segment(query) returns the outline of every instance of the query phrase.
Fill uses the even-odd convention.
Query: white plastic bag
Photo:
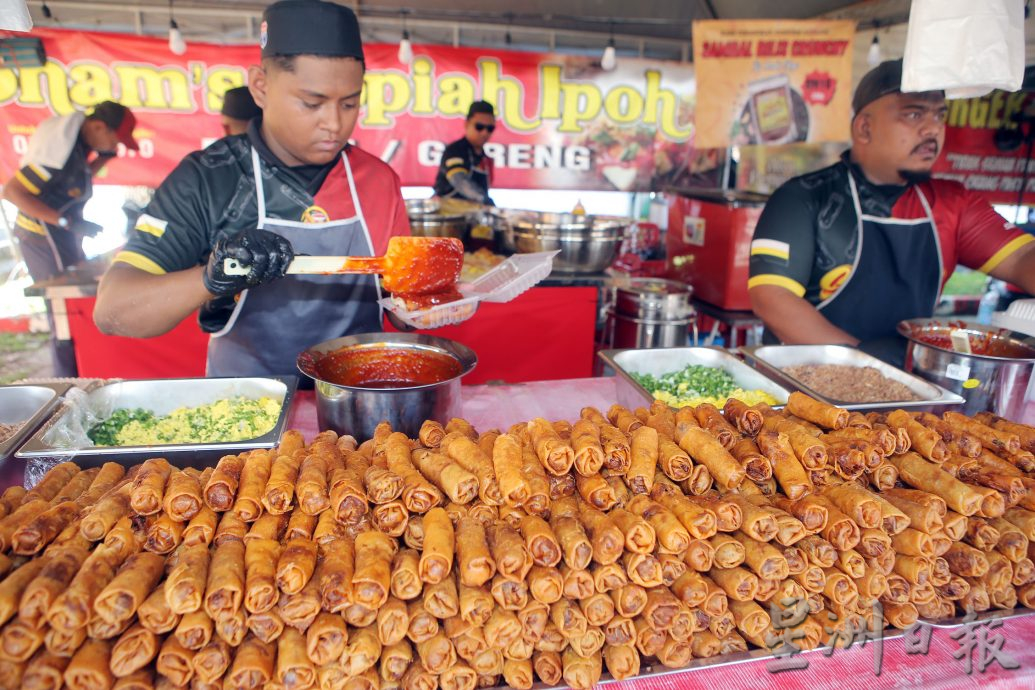
[[[25,32],[29,31],[33,25],[25,0],[0,0],[0,29]]]
[[[912,0],[904,56],[902,92],[945,90],[947,98],[972,98],[984,95],[995,89],[1014,92],[1020,88],[1023,80],[1025,53],[1023,0]]]

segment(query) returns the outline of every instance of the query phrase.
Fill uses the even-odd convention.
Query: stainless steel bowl
[[[527,253],[559,250],[560,254],[553,259],[554,272],[599,273],[611,264],[620,247],[630,220],[616,217],[579,215],[567,213],[540,213],[519,211],[507,213],[507,226],[504,230],[504,247],[512,252]]]
[[[964,413],[973,414],[986,410],[1013,420],[1021,418],[1027,400],[1035,400],[1032,377],[1035,366],[1035,338],[1003,329],[969,322],[948,323],[929,319],[913,319],[898,323],[898,332],[909,341],[906,356],[906,369],[965,398]],[[999,350],[998,354],[1014,354],[1017,356],[1003,356],[976,354],[968,355],[954,351],[949,345],[951,332],[960,326],[967,333],[971,343],[986,342]],[[935,337],[947,344],[944,348],[931,342]],[[1001,348],[1010,348],[1014,352],[1006,353]]]
[[[453,237],[463,240],[470,228],[470,220],[467,215],[459,214],[442,213],[439,201],[433,198],[427,199],[411,199],[406,201],[406,205],[412,234],[416,236],[431,237]]]
[[[461,414],[461,377],[476,367],[477,357],[472,350],[455,341],[423,335],[400,333],[369,333],[334,339],[311,347],[298,356],[298,369],[315,380],[318,425],[321,430],[331,429],[341,434],[349,434],[362,441],[371,438],[377,425],[387,420],[393,428],[415,439],[424,420],[434,420],[443,423]],[[460,374],[431,384],[389,388],[378,388],[343,385],[322,380],[317,365],[321,356],[344,349],[385,349],[435,353],[453,358],[460,364]]]

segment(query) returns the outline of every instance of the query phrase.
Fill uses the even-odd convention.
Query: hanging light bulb
[[[408,30],[404,30],[402,36],[402,40],[400,41],[398,53],[398,60],[402,63],[408,65],[412,63],[414,56],[413,49]]]
[[[182,55],[186,53],[187,49],[187,45],[177,23],[173,17],[173,0],[169,0],[169,12],[170,16],[169,27],[169,49],[175,55]]]
[[[611,38],[603,53],[601,60],[601,68],[605,71],[611,71],[615,69],[617,65],[615,42],[613,38]]]
[[[398,52],[398,58],[399,62],[406,65],[410,65],[414,58],[414,54],[409,32],[406,25],[406,10],[401,11],[402,16],[403,30]]]
[[[879,39],[878,35],[875,33],[867,54],[867,63],[871,68],[879,65],[882,61],[882,57]]]

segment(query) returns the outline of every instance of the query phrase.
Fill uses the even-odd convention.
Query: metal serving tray
[[[778,402],[778,406],[785,404],[789,395],[789,391],[762,373],[748,366],[726,351],[718,348],[700,347],[685,347],[681,348],[630,349],[605,350],[599,353],[600,358],[614,369],[617,375],[616,387],[619,404],[631,408],[649,404],[653,399],[653,394],[637,383],[630,373],[660,375],[681,370],[689,365],[701,365],[726,370],[738,385],[746,390],[760,389],[772,395]]]
[[[36,384],[32,385],[18,385],[0,386],[0,423],[9,424],[22,424],[21,428],[0,444],[0,463],[9,458],[23,441],[43,424],[59,403],[62,395],[70,388],[70,384]]]
[[[798,389],[820,400],[851,410],[877,410],[903,408],[926,410],[939,409],[961,405],[965,402],[964,398],[941,387],[890,365],[862,351],[842,345],[773,345],[745,347],[740,348],[747,360],[762,372],[776,380]],[[798,379],[783,371],[784,367],[807,365],[828,364],[875,368],[884,376],[905,385],[918,396],[919,400],[898,402],[850,403],[819,394]]]
[[[104,385],[72,401],[50,427],[40,430],[16,452],[16,457],[24,459],[48,458],[71,459],[85,469],[113,461],[129,465],[154,457],[163,457],[177,467],[203,467],[213,464],[223,455],[238,453],[246,450],[273,447],[278,442],[287,422],[288,413],[297,382],[296,376],[282,377],[210,378],[161,379],[123,381]],[[193,407],[236,396],[251,398],[270,397],[281,401],[280,415],[272,430],[258,438],[236,442],[107,447],[95,447],[86,436],[86,429],[118,408],[143,408],[162,416],[182,407]]]

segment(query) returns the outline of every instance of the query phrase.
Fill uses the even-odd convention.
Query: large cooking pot
[[[415,439],[425,419],[445,423],[461,414],[460,378],[475,368],[478,359],[472,350],[455,341],[424,335],[400,333],[367,333],[330,340],[311,347],[299,355],[297,364],[300,371],[315,380],[318,425],[321,430],[331,429],[340,434],[349,434],[361,441],[372,437],[376,426],[383,421],[388,421],[394,429]]]
[[[523,211],[507,212],[507,225],[504,230],[504,247],[512,252],[529,253],[560,250],[560,254],[553,259],[553,269],[557,272],[584,273],[599,273],[611,264],[620,247],[630,220],[625,218],[564,213],[543,213]]]
[[[649,348],[686,346],[688,338],[688,328],[693,321],[695,313],[690,301],[692,288],[685,283],[657,278],[632,278],[614,285],[608,312],[610,346],[616,348]]]
[[[463,240],[468,232],[470,225],[470,220],[468,214],[451,212],[443,212],[439,200],[434,198],[427,199],[411,199],[406,201],[406,205],[412,234],[416,236],[431,237],[452,237]]]
[[[912,319],[898,323],[898,332],[909,341],[906,354],[906,369],[966,398],[964,412],[968,414],[989,411],[1015,421],[1022,417],[1026,403],[1035,399],[1031,374],[1035,368],[1035,338],[1007,330],[970,322],[954,321],[950,323],[929,319]],[[969,355],[954,351],[951,334],[956,329],[962,329],[967,335],[973,354]]]

